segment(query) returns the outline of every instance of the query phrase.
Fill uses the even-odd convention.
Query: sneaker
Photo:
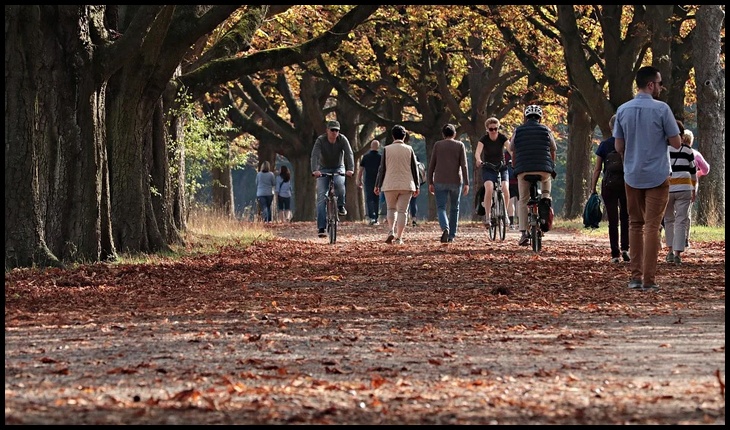
[[[637,290],[638,289],[642,289],[642,281],[637,279],[632,279],[628,284],[628,288]]]
[[[675,259],[675,256],[673,252],[669,252],[666,257],[665,259],[667,263],[674,263]]]
[[[690,248],[691,246],[691,244],[689,240],[687,239],[685,243],[685,248]]]
[[[656,284],[645,284],[642,286],[642,290],[645,291],[655,291],[659,289],[659,286]]]
[[[327,236],[326,232],[324,228],[320,228],[319,230],[318,228],[318,237],[323,238]]]
[[[412,227],[416,227],[417,225],[417,223],[414,219],[412,222]]]
[[[346,216],[348,212],[344,206],[342,206],[338,208],[338,214],[341,216]]]
[[[393,241],[395,237],[393,233],[389,233],[389,234],[386,240],[385,241],[386,244],[391,244]]]
[[[613,257],[615,258],[611,258],[610,262],[613,263],[619,263],[620,261],[619,257]]]
[[[680,265],[682,264],[682,260],[680,256],[681,255],[674,255],[673,263],[676,265]]]
[[[621,256],[624,262],[630,262],[630,257],[628,253],[628,251],[622,251],[622,252]]]
[[[491,220],[490,219],[486,219],[488,220],[485,220],[484,224],[485,228],[490,228],[492,224]]]
[[[513,231],[516,230],[516,226],[514,224],[510,224],[509,227],[509,229]]]
[[[372,218],[369,222],[370,227],[371,226],[376,225],[377,221],[378,220],[373,220]]]
[[[440,238],[440,242],[443,243],[447,243],[447,242],[449,238],[449,233],[448,229],[444,229]]]
[[[529,237],[526,232],[523,232],[521,237],[518,243],[520,247],[521,246],[528,246],[529,244]]]
[[[455,237],[448,237],[447,242],[450,243],[454,241]]]
[[[401,238],[397,238],[396,240],[395,238],[396,244],[401,245],[404,243],[403,239]]]

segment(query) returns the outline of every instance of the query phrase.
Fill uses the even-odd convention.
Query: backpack
[[[624,180],[623,161],[621,155],[615,150],[607,154],[604,160],[604,174],[602,183],[602,187],[606,187],[611,189],[624,188]]]
[[[584,208],[583,217],[583,223],[585,228],[599,228],[599,224],[602,219],[603,214],[601,208],[601,199],[597,192],[593,192],[587,201]]]
[[[422,162],[418,161],[417,162],[417,167],[420,179],[420,184],[418,185],[423,185],[426,181],[427,172],[425,166]]]
[[[544,232],[549,232],[552,228],[554,217],[554,212],[551,206],[551,199],[547,198],[541,198],[538,203],[538,209],[541,221],[540,229]]]

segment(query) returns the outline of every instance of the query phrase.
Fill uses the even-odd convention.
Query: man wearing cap
[[[317,177],[317,225],[319,237],[326,237],[326,193],[329,187],[328,177],[322,177],[322,173],[343,173],[350,178],[354,172],[354,155],[348,139],[340,133],[340,122],[333,120],[327,122],[327,132],[317,137],[311,153],[310,163],[313,176]],[[347,213],[345,206],[345,178],[341,176],[334,176],[335,190],[337,197],[339,214],[344,217]]]

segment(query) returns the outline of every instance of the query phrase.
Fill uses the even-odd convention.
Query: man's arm
[[[344,160],[346,171],[347,176],[352,176],[354,172],[354,156],[353,151],[348,139],[345,136],[341,135],[340,136],[343,140]]]
[[[602,167],[603,161],[602,157],[598,156],[596,156],[596,161],[593,172],[591,186],[591,190],[592,192],[596,192],[597,185],[598,179],[599,178]]]
[[[625,142],[623,138],[620,138],[616,137],[615,140],[615,149],[622,157],[623,159],[624,155],[625,147]]]
[[[514,133],[511,138],[508,141],[508,146],[511,157],[511,162],[513,169],[515,166],[515,160],[516,158],[514,142]]]
[[[321,141],[322,141],[321,137],[318,137],[315,142],[311,153],[310,160],[310,166],[312,173],[316,176],[315,172],[319,172],[319,167],[320,169],[319,163],[321,155]]]
[[[469,182],[468,165],[466,159],[466,150],[465,146],[462,141],[462,154],[460,158],[461,164],[461,169],[463,177],[462,179],[464,184],[463,187],[463,195],[467,195],[469,191]]]
[[[669,138],[668,141],[669,145],[670,145],[676,149],[679,149],[681,146],[681,137],[678,135],[677,135]]]

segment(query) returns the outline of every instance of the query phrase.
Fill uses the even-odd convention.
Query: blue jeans
[[[453,239],[456,235],[458,227],[459,212],[462,184],[456,184],[434,183],[434,187],[438,219],[441,230],[449,230],[449,238]],[[447,199],[450,203],[450,211],[448,217],[446,211]]]
[[[329,177],[319,177],[317,180],[317,229],[326,229],[326,194],[329,188]],[[337,197],[337,202],[338,208],[345,206],[345,176],[334,176],[335,186],[335,193]],[[320,172],[325,173],[333,173],[338,172],[344,174],[344,170],[337,168],[333,169],[320,169]]]
[[[271,210],[271,206],[273,201],[273,195],[268,196],[257,196],[257,199],[262,211],[262,222],[272,222]]]

